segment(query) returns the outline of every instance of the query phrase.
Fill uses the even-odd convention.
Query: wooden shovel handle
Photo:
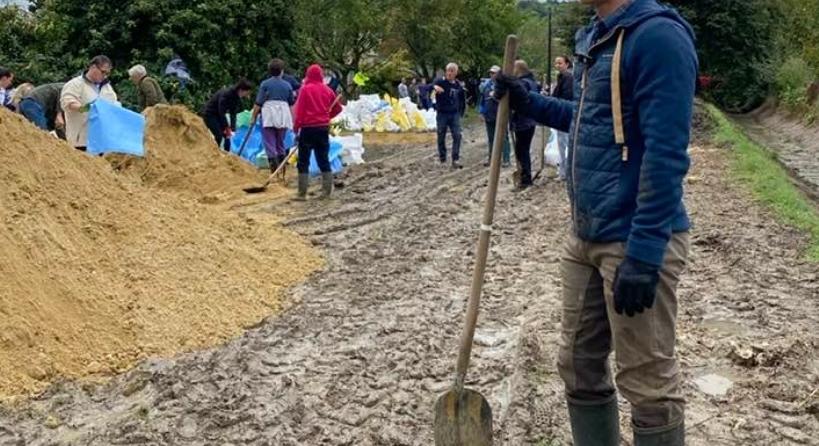
[[[483,218],[480,230],[479,243],[464,328],[461,339],[461,343],[456,370],[454,389],[460,393],[463,389],[465,377],[470,358],[486,267],[496,199],[501,167],[501,154],[507,131],[510,111],[509,106],[509,95],[507,94],[500,100],[496,124],[490,168],[490,175]],[[503,67],[504,74],[511,75],[513,71],[519,40],[516,35],[508,35],[506,42]]]

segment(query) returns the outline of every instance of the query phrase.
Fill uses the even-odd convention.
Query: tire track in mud
[[[145,363],[129,373],[99,385],[66,382],[55,385],[45,395],[15,408],[0,408],[0,445],[214,444],[255,445],[432,445],[432,406],[438,394],[449,387],[470,283],[486,176],[482,138],[464,145],[465,170],[452,171],[438,167],[433,147],[404,147],[367,153],[371,163],[352,169],[345,188],[330,202],[288,206],[285,225],[308,236],[326,251],[328,268],[291,292],[291,307],[281,315],[266,320],[223,347]],[[689,186],[689,200],[696,225],[691,267],[681,283],[680,346],[689,400],[689,444],[810,444],[817,437],[816,400],[805,399],[818,382],[817,335],[817,267],[798,260],[802,235],[770,222],[770,215],[749,205],[746,197],[723,182],[721,155],[715,150],[694,149],[695,166]],[[503,171],[484,295],[467,385],[486,394],[493,409],[498,445],[570,445],[561,384],[555,368],[560,319],[559,263],[563,237],[570,226],[563,184],[541,178],[540,185],[524,193],[511,193],[511,170]],[[736,384],[726,397],[707,397],[696,389],[691,380],[709,370],[729,374]],[[734,349],[757,343],[766,339],[758,364],[742,365],[732,356]],[[257,209],[281,209],[281,201]],[[472,128],[468,136],[483,134]]]

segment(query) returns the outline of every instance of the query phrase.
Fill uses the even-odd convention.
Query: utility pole
[[[553,37],[552,30],[553,0],[549,0],[547,4],[548,8],[548,17],[547,52],[547,83],[551,93],[552,81],[552,68],[553,60],[552,47],[552,43]]]

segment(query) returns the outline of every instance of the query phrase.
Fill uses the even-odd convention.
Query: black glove
[[[653,305],[656,295],[656,290],[659,280],[659,267],[626,257],[616,270],[613,284],[614,302],[615,311],[622,315],[624,311],[628,317],[632,317],[637,313],[641,313],[646,309],[650,309]]]
[[[498,73],[495,79],[494,97],[499,101],[508,93],[510,100],[509,99],[510,108],[515,111],[521,111],[526,107],[529,101],[528,92],[522,82],[517,77]]]

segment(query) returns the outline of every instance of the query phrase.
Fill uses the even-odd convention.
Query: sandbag
[[[99,98],[91,104],[89,112],[87,147],[87,152],[96,155],[107,153],[118,153],[144,157],[144,144],[145,118],[140,114],[124,108],[114,103]]]

